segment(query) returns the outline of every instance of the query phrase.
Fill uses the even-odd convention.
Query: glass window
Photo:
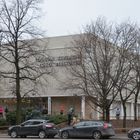
[[[37,125],[42,123],[44,122],[38,121],[33,121],[32,125]]]
[[[86,122],[85,121],[85,126],[91,126],[92,124],[92,122],[90,121]]]
[[[85,124],[85,122],[81,122],[75,125],[76,126],[84,126]]]
[[[102,126],[104,125],[100,122],[92,122],[92,125],[95,126]]]
[[[22,124],[22,125],[27,126],[28,125],[32,125],[32,121],[28,121],[23,123]]]

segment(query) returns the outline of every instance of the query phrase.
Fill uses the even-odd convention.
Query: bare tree
[[[77,66],[72,66],[70,67],[70,71],[72,75],[71,81],[72,88],[81,89],[85,95],[89,96],[93,103],[100,108],[101,111],[103,116],[103,120],[105,120],[109,121],[110,111],[110,107],[114,100],[118,94],[118,90],[116,88],[116,84],[118,83],[120,75],[121,75],[121,68],[120,64],[121,58],[117,57],[118,53],[118,49],[116,49],[117,44],[118,36],[114,31],[115,30],[113,24],[109,23],[106,22],[106,20],[99,18],[95,23],[93,22],[84,29],[84,32],[78,39],[74,41],[74,53],[78,54],[80,56],[81,60],[81,64]]]
[[[125,103],[129,100],[135,89],[134,84],[133,86],[134,79],[132,75],[132,59],[133,61],[132,53],[133,48],[136,42],[136,31],[134,25],[126,22],[119,25],[114,25],[111,23],[107,23],[106,20],[100,18],[85,27],[84,29],[84,33],[80,34],[78,39],[73,41],[74,47],[73,51],[77,56],[78,54],[81,61],[80,65],[68,67],[72,76],[68,79],[68,83],[69,88],[81,90],[85,95],[91,97],[89,98],[95,105],[98,112],[97,107],[99,107],[103,115],[103,120],[109,121],[110,111],[110,107],[112,103],[113,103],[115,99],[120,101],[121,99],[123,105],[124,111],[124,125],[125,127],[126,115],[126,108]]]
[[[137,40],[133,50],[133,61],[132,65],[133,73],[134,80],[133,85],[135,87],[134,96],[134,119],[136,122],[138,118],[136,117],[138,116],[137,113],[137,104],[140,91],[140,37],[139,30],[138,28],[137,37],[136,35],[136,40]]]
[[[38,18],[39,9],[38,8],[38,0],[1,0],[0,15],[1,40],[1,43],[0,48],[1,52],[0,56],[1,60],[0,65],[1,63],[1,76],[9,80],[10,85],[13,89],[13,91],[11,91],[11,95],[13,93],[16,97],[17,101],[16,108],[17,106],[16,111],[17,123],[20,123],[21,119],[21,99],[27,94],[31,92],[35,92],[36,85],[44,74],[50,74],[52,70],[44,70],[40,68],[40,65],[36,60],[41,57],[47,57],[45,53],[46,53],[43,46],[41,48],[40,43],[41,39],[36,39],[42,36],[41,32],[37,27],[33,26],[33,24]]]
[[[134,84],[134,72],[132,68],[133,66],[133,62],[134,58],[133,57],[134,53],[133,51],[137,41],[137,32],[136,25],[129,21],[127,22],[121,23],[116,29],[119,34],[118,41],[119,51],[118,57],[119,55],[121,59],[120,63],[122,67],[121,70],[122,71],[118,82],[117,84],[117,88],[118,88],[121,101],[123,108],[124,115],[123,116],[123,126],[125,129],[126,125],[126,115],[127,117],[126,110],[126,101],[127,103],[130,99],[132,102],[133,95],[136,88],[136,86]]]

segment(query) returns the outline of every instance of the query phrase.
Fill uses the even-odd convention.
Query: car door
[[[35,120],[37,121],[33,121],[32,124],[32,126],[31,124],[29,129],[31,130],[29,130],[31,133],[31,135],[38,135],[38,132],[41,127],[42,129],[41,124],[44,122],[37,120],[39,121]]]
[[[27,121],[23,123],[22,123],[19,128],[18,133],[20,135],[29,135],[30,133],[30,128],[29,130],[30,126],[31,124],[32,126],[32,121]]]
[[[87,121],[83,122],[83,125],[82,126],[78,126],[77,129],[78,129],[78,133],[79,137],[90,137],[92,132],[92,125],[91,121]]]
[[[22,125],[21,124],[21,128],[20,132],[21,130],[21,135],[26,135],[31,136],[38,135],[38,131],[40,127],[41,122],[42,123],[44,123],[38,120],[31,120],[29,121],[28,121]]]
[[[101,132],[101,128],[103,127],[103,123],[98,121],[94,121],[96,122],[92,122],[92,133],[93,133],[98,130],[99,131]]]
[[[71,135],[74,137],[84,137],[85,136],[84,132],[84,128],[85,122],[81,122],[73,126],[73,131],[72,129]]]

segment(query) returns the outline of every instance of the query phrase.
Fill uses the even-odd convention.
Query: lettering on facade
[[[40,67],[43,68],[56,66],[55,67],[65,66],[80,65],[81,63],[80,56],[76,55],[78,56],[74,55],[71,55],[73,56],[66,56],[52,57],[40,57],[36,58],[36,62],[40,63]]]

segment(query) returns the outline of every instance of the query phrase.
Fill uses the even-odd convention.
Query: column
[[[100,109],[97,105],[97,120],[100,120],[100,111],[99,113]]]
[[[135,119],[134,118],[134,105],[131,101],[131,112],[130,110],[131,114],[131,120]]]
[[[81,99],[81,118],[84,119],[85,119],[85,96],[82,96]]]
[[[51,97],[48,97],[48,114],[50,115],[52,111],[51,105],[52,106],[51,104],[52,100],[51,102]]]

